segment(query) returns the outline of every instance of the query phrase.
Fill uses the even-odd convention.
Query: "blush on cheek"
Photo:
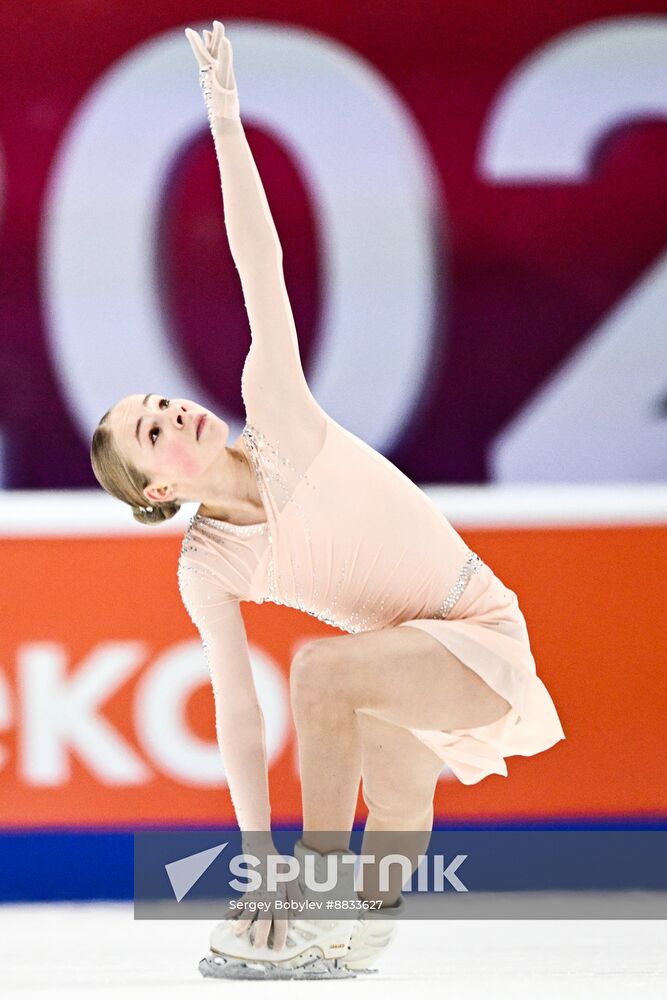
[[[200,473],[200,462],[188,447],[178,443],[173,443],[165,453],[165,459],[169,463],[170,467],[177,471],[184,478],[189,479],[194,478]]]

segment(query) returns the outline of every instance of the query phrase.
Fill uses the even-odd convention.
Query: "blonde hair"
[[[106,492],[129,505],[132,509],[134,519],[144,524],[157,524],[174,516],[180,509],[180,503],[173,501],[159,503],[154,501],[148,502],[143,491],[151,480],[133,464],[125,462],[115,444],[112,432],[107,422],[111,410],[108,410],[100,420],[93,434],[90,452],[91,466],[98,482]]]

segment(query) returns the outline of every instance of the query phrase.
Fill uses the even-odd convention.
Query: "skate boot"
[[[351,978],[368,970],[362,968],[363,963],[353,970],[346,967],[349,942],[360,921],[350,917],[343,919],[303,919],[289,917],[287,940],[279,953],[269,946],[255,947],[250,936],[251,926],[238,937],[234,932],[234,921],[224,920],[213,929],[210,941],[210,952],[200,963],[199,968],[203,977],[246,979],[308,979]],[[312,864],[316,884],[323,884],[327,877],[329,855],[323,855],[305,846],[300,839],[295,846],[294,855],[299,862],[300,872],[298,880],[304,900],[357,899],[354,883],[354,864],[341,862],[344,856],[355,857],[352,851],[331,852],[337,860],[331,863],[336,875],[336,884],[330,892],[319,893],[305,885],[306,859]]]
[[[402,894],[392,907],[384,907],[380,910],[360,909],[360,920],[355,924],[344,961],[347,968],[359,971],[371,971],[367,969],[388,947],[396,934],[396,918],[400,918],[405,913],[405,901]],[[379,913],[384,913],[388,915],[380,918]]]

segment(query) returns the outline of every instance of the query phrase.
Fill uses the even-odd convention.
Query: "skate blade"
[[[230,958],[210,952],[199,963],[200,974],[205,978],[225,979],[280,980],[319,979],[342,979],[355,978],[361,974],[376,972],[376,969],[349,969],[344,966],[341,959],[313,958],[298,968],[289,968],[270,962],[250,962],[243,960]]]

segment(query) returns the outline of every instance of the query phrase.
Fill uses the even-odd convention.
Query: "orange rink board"
[[[152,534],[141,532],[83,537],[4,537],[0,540],[2,616],[0,627],[0,827],[128,827],[150,823],[236,825],[215,736],[212,695],[198,636],[181,602],[175,577],[181,534]],[[436,821],[667,816],[665,730],[667,695],[665,632],[665,559],[667,528],[664,524],[462,527],[450,518],[467,542],[519,596],[539,673],[555,701],[567,738],[538,756],[508,758],[509,778],[493,775],[474,786],[463,786],[444,769],[436,796]],[[295,736],[289,710],[289,663],[303,641],[339,632],[316,619],[283,606],[242,603],[256,681],[266,719],[273,824],[299,823],[301,811]],[[367,813],[360,793],[357,820],[362,822]]]

